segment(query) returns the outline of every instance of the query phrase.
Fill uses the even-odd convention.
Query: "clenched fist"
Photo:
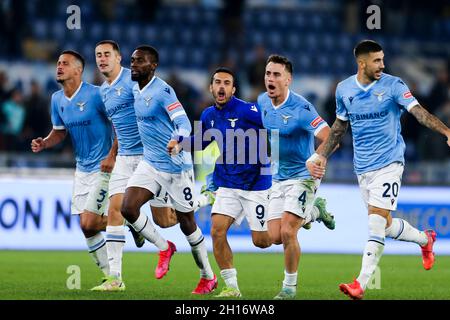
[[[46,145],[45,141],[42,137],[38,137],[38,138],[32,140],[31,145],[31,150],[35,153],[41,152],[41,151],[45,149]]]

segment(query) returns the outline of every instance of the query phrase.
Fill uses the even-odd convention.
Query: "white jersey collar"
[[[373,82],[366,86],[365,87],[361,85],[357,79],[357,75],[354,76],[355,82],[359,88],[366,92],[374,85],[376,84],[378,80],[373,81]]]
[[[155,77],[154,75],[147,85],[143,88],[142,89],[141,91],[139,88],[139,84],[136,84],[139,92],[141,95],[152,83],[156,79],[156,75]]]
[[[75,91],[71,97],[67,97],[64,92],[64,91],[63,89],[64,96],[66,99],[70,101],[77,95],[81,88],[83,84],[83,81],[81,81],[80,85],[76,91]]]
[[[124,69],[122,66],[118,75],[111,83],[112,84],[108,84],[107,80],[106,83],[109,87],[111,87],[117,83],[121,77],[122,73]]]
[[[286,103],[289,98],[290,94],[290,90],[288,90],[287,95],[284,101],[280,104],[276,106],[273,105],[272,100],[270,100],[273,108],[276,109],[278,109]]]

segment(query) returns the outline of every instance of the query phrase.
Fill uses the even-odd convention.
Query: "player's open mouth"
[[[109,65],[106,64],[100,64],[100,68],[105,68]]]
[[[225,96],[225,92],[219,91],[218,93],[218,97],[223,99]]]
[[[275,90],[275,86],[273,85],[268,85],[267,88],[272,91],[273,90]]]

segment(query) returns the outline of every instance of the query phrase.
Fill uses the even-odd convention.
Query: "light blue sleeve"
[[[343,99],[340,93],[339,86],[336,89],[335,97],[336,101],[336,117],[341,120],[344,121],[348,121],[348,111],[342,99]]]
[[[415,97],[413,96],[408,87],[399,77],[395,82],[394,81],[392,92],[394,100],[401,106],[407,110],[410,111],[411,108],[418,104],[419,104]]]
[[[174,88],[166,87],[161,94],[163,98],[162,99],[162,106],[169,116],[170,120],[174,123],[175,129],[172,135],[172,138],[181,141],[182,137],[189,137],[192,129],[189,119],[182,105],[179,101],[173,89]]]
[[[301,118],[303,122],[303,128],[308,131],[316,135],[323,127],[327,125],[326,121],[318,114],[316,110],[312,104],[308,104],[310,111],[306,112],[305,113]]]
[[[259,114],[261,123],[263,127],[264,110],[265,111],[263,103],[263,94],[261,94],[257,97],[256,106],[260,112]]]
[[[63,130],[65,129],[65,125],[58,111],[58,107],[56,102],[57,98],[54,97],[57,95],[53,94],[51,100],[51,120],[53,125],[53,129],[58,130]]]

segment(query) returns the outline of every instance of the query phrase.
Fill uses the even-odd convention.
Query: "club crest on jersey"
[[[352,104],[352,102],[354,98],[355,97],[350,96],[352,97],[348,97],[350,104]]]
[[[214,120],[211,120],[210,124],[211,122],[211,127],[214,127],[214,122],[215,124]]]
[[[383,95],[385,94],[384,90],[383,92],[379,93],[374,92],[374,93],[377,97],[377,98],[380,103],[383,99]]]
[[[78,108],[79,106],[80,111],[84,111],[84,110],[86,103],[87,102],[79,102],[78,104],[77,102]]]
[[[145,100],[146,106],[149,106],[149,103],[152,98],[153,97],[146,97],[148,98],[144,97],[143,99]]]
[[[258,112],[258,110],[255,105],[252,105],[250,109],[251,111]]]
[[[117,96],[121,96],[121,95],[123,88],[124,87],[118,87],[120,88],[115,88],[117,95]]]
[[[281,115],[283,119],[283,123],[286,124],[288,124],[288,119],[292,117],[293,116],[287,115],[283,115],[283,114]]]
[[[228,119],[231,123],[231,127],[234,128],[237,120],[239,119],[237,118],[233,119]]]

